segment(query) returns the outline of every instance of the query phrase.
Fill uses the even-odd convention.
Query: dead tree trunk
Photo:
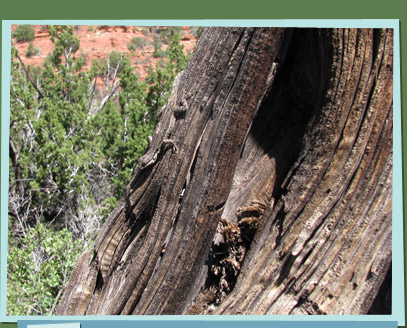
[[[86,252],[81,256],[57,310],[58,315],[127,314],[367,314],[391,264],[392,164],[392,69],[393,30],[352,29],[215,28],[205,29],[187,69],[176,78],[168,104],[162,110],[161,117],[148,150],[141,159],[125,195],[104,225],[97,238],[94,253]]]

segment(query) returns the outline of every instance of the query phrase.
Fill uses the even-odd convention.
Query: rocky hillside
[[[90,68],[93,59],[99,60],[104,59],[113,51],[128,54],[131,62],[135,69],[139,74],[141,78],[146,78],[148,67],[158,65],[162,59],[160,53],[161,49],[164,52],[167,46],[163,41],[162,37],[163,28],[157,27],[115,26],[100,25],[96,26],[84,25],[76,25],[75,30],[80,41],[80,48],[79,52],[85,56],[86,62],[85,68]],[[33,53],[27,55],[30,42],[26,41],[18,42],[14,37],[13,42],[19,52],[24,63],[28,65],[41,65],[52,50],[54,46],[50,39],[49,34],[45,25],[34,25],[35,32],[32,49],[34,49]],[[181,43],[184,47],[185,54],[192,52],[197,41],[197,27],[180,27],[179,31],[181,35]],[[12,33],[19,26],[15,24],[12,28]]]

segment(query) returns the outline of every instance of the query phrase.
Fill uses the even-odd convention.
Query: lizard
[[[138,165],[141,171],[150,166],[151,166],[157,161],[159,154],[165,152],[167,149],[172,148],[176,154],[178,151],[178,149],[176,145],[174,140],[170,139],[164,139],[158,148],[156,148],[152,151],[149,151],[138,160]]]

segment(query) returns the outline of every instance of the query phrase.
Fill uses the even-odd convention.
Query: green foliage
[[[80,46],[80,42],[78,38],[74,34],[74,26],[48,26],[48,30],[50,34],[50,38],[54,45],[54,50],[51,57],[51,62],[57,67],[62,61],[62,56],[65,61],[65,67],[68,68],[72,65],[74,61],[73,56]],[[78,71],[81,67],[77,67]]]
[[[161,107],[166,103],[173,80],[178,73],[185,69],[189,58],[183,54],[183,47],[180,43],[180,37],[178,34],[174,34],[169,43],[166,54],[168,60],[167,65],[163,68],[157,67],[155,70],[151,69],[146,80],[150,85],[146,99],[147,105],[155,116]]]
[[[16,39],[17,42],[29,42],[33,40],[34,40],[35,35],[35,31],[32,25],[19,25],[12,34],[12,37]]]
[[[165,56],[165,51],[161,49],[162,42],[157,40],[153,42],[154,47],[154,51],[152,55],[155,58],[161,58]]]
[[[191,30],[193,34],[194,34],[197,39],[199,39],[203,27],[201,26],[197,27],[192,27]]]
[[[46,25],[41,25],[40,28],[40,32],[43,33],[44,33],[48,32],[48,26]]]
[[[117,74],[123,71],[124,67],[130,66],[130,60],[125,53],[121,54],[115,51],[112,51],[105,60],[101,60],[99,61],[93,60],[93,64],[92,67],[93,73],[100,77],[105,78],[109,80],[116,78]]]
[[[108,63],[112,69],[116,70],[119,72],[123,71],[124,67],[130,66],[130,61],[129,59],[124,53],[120,54],[114,51],[112,51],[108,56]]]
[[[179,34],[174,34],[171,39],[169,43],[169,45],[167,51],[166,50],[169,60],[169,65],[168,69],[174,69],[177,73],[185,69],[189,59],[189,57],[183,54],[183,45],[180,44],[181,38]]]
[[[17,243],[11,239],[8,252],[8,274],[7,285],[8,283],[7,296],[8,305],[7,312],[8,315],[43,315],[49,313],[51,309],[55,308],[58,300],[57,296],[68,281],[70,273],[75,263],[77,257],[83,249],[83,245],[80,240],[75,240],[70,232],[66,229],[55,231],[51,228],[43,224],[39,224],[29,230],[26,237]]]
[[[130,44],[128,45],[128,49],[132,51],[134,51],[138,49],[143,49],[148,44],[146,40],[142,38],[138,37],[134,37],[133,39],[132,37]]]
[[[42,54],[41,53],[41,49],[33,44],[34,43],[30,43],[26,52],[26,57],[30,58],[30,57],[34,56]]]
[[[38,97],[37,90],[27,81],[27,77],[21,74],[21,68],[14,65],[12,87],[12,102],[11,118],[17,125],[12,127],[10,135],[20,147],[20,165],[24,176],[30,177],[31,185],[39,186],[38,190],[31,195],[33,201],[44,210],[44,215],[50,220],[56,219],[63,204],[75,202],[75,197],[69,193],[80,192],[86,181],[85,175],[88,164],[92,159],[90,155],[91,149],[91,136],[86,128],[90,97],[88,91],[92,76],[88,74],[77,73],[81,65],[80,60],[74,61],[68,58],[69,66],[60,65],[58,56],[72,46],[69,42],[63,44],[59,38],[54,40],[56,45],[53,55],[53,61],[45,66],[37,79],[42,98]],[[33,131],[29,138],[21,139],[21,132],[23,128]],[[66,34],[60,33],[64,40],[71,38]],[[19,68],[20,74],[16,73]]]
[[[178,26],[169,26],[167,27],[160,27],[158,30],[158,32],[164,44],[168,44],[173,37],[176,36],[180,37],[184,32],[183,33],[182,27]]]
[[[167,100],[174,77],[185,68],[188,58],[184,55],[178,33],[169,34],[168,46],[158,68],[151,69],[145,81],[141,81],[125,55],[112,51],[106,60],[93,63],[91,69],[84,70],[84,55],[77,55],[81,45],[71,26],[49,26],[50,39],[56,46],[44,66],[23,68],[17,59],[17,50],[12,48],[11,79],[11,89],[10,138],[15,145],[19,161],[16,165],[10,160],[10,187],[9,202],[10,246],[9,259],[8,312],[16,315],[33,314],[47,314],[53,306],[58,293],[65,282],[80,247],[92,247],[96,232],[116,205],[132,176],[138,159],[144,152],[147,145],[147,137],[152,134],[158,119],[158,112]],[[98,99],[95,87],[97,81],[106,83]],[[46,261],[39,263],[35,256]]]

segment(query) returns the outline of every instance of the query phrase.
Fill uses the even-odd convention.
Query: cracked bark
[[[368,312],[391,265],[392,115],[392,66],[393,30],[349,29],[217,28],[206,28],[203,32],[192,59],[172,92],[153,137],[152,147],[159,150],[163,140],[171,140],[176,146],[160,152],[155,163],[142,169],[138,167],[125,195],[102,228],[97,238],[94,254],[86,253],[80,258],[56,312],[57,315],[126,314],[360,314]]]

